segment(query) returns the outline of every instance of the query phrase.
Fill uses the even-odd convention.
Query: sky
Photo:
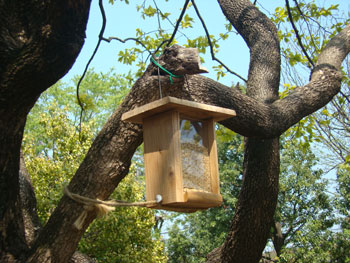
[[[107,25],[104,37],[116,36],[123,39],[129,37],[135,37],[136,28],[142,28],[145,32],[158,29],[157,18],[151,19],[143,20],[140,13],[136,13],[136,3],[140,4],[144,1],[135,1],[131,0],[129,6],[123,2],[116,1],[113,6],[104,1],[107,18]],[[220,42],[220,54],[217,56],[234,71],[246,77],[248,68],[249,56],[249,51],[241,37],[237,36],[233,36],[232,40]],[[91,65],[97,72],[101,71],[106,72],[113,67],[117,73],[126,73],[130,70],[135,70],[135,66],[125,65],[121,64],[117,59],[118,52],[125,48],[135,46],[134,42],[130,41],[125,44],[115,41],[108,43],[103,41],[96,56]],[[97,42],[98,36],[102,21],[97,0],[93,0],[87,30],[87,35],[86,42],[76,62],[73,67],[64,79],[66,80],[77,74],[82,74],[84,68]],[[210,33],[219,36],[219,32],[225,32],[224,24],[227,23],[217,2],[215,1],[203,0],[205,1],[198,1],[197,5],[201,13],[207,24],[208,29]],[[171,0],[168,2],[158,0],[157,4],[162,11],[172,13],[171,19],[174,23],[181,12],[184,1],[177,1]],[[196,18],[193,28],[184,32],[189,36],[204,35],[204,29]],[[205,67],[210,70],[209,76],[216,79],[216,74],[211,68],[212,65],[217,65],[217,63],[212,63],[210,58],[208,49],[205,58]],[[180,43],[185,43],[186,39],[179,31],[176,36],[176,40]],[[173,32],[173,27],[169,22],[164,22],[163,28],[169,32]],[[192,8],[190,8],[187,13],[192,17],[196,16]],[[146,1],[146,5],[153,4],[152,1]],[[231,84],[232,80],[228,80],[225,84]],[[225,56],[232,57],[232,59],[225,59]]]
[[[152,19],[143,20],[140,13],[136,12],[136,6],[145,2],[146,6],[151,5],[153,6],[154,0],[130,0],[130,4],[116,0],[113,5],[109,4],[107,0],[103,0],[107,18],[107,24],[104,37],[114,36],[123,39],[130,37],[135,37],[136,32],[136,28],[142,28],[145,32],[152,31],[158,28],[158,22],[156,16]],[[246,78],[249,64],[249,50],[241,37],[232,33],[228,40],[220,42],[220,49],[217,57],[233,71]],[[136,65],[124,65],[118,61],[118,53],[126,48],[135,46],[135,41],[130,41],[125,44],[117,41],[113,41],[109,43],[102,41],[101,45],[94,59],[89,68],[93,68],[97,72],[108,72],[112,67],[116,72],[121,74],[136,70]],[[63,79],[66,83],[75,75],[81,75],[96,45],[102,22],[100,11],[98,5],[98,0],[92,0],[92,5],[86,35],[86,40],[82,50],[75,64]],[[225,23],[227,23],[217,2],[212,0],[204,0],[196,2],[201,15],[205,21],[209,33],[214,35],[218,38],[220,33],[225,32]],[[185,1],[180,1],[170,0],[167,2],[163,0],[157,0],[156,2],[161,11],[171,13],[170,19],[174,24],[181,11]],[[187,36],[192,37],[200,35],[204,35],[204,30],[197,17],[192,6],[185,12],[196,20],[191,29],[184,32]],[[263,1],[258,1],[258,6],[263,12],[269,16],[274,10],[278,6],[284,5],[285,0],[265,0]],[[205,63],[202,65],[209,69],[208,77],[216,79],[216,73],[212,68],[217,62],[211,60],[209,48],[206,53],[204,56]],[[321,0],[316,0],[322,4],[325,3],[329,4],[336,3],[340,4],[340,9],[347,13],[350,11],[350,3],[346,0],[331,1]],[[236,84],[240,79],[229,73],[228,75],[219,81],[226,85]],[[186,38],[180,33],[184,30],[180,30],[176,36],[176,40],[181,44],[186,43]],[[166,21],[162,23],[162,28],[171,33],[174,26]]]

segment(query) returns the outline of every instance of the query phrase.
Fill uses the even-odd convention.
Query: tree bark
[[[20,186],[29,186],[26,179],[19,173],[20,163],[20,150],[24,127],[27,115],[41,93],[57,81],[70,69],[83,45],[90,4],[90,0],[72,1],[68,0],[60,1],[9,1],[1,0],[0,6],[0,138],[0,262],[8,262],[23,261],[27,252],[29,251],[33,236],[28,231],[28,217],[29,213],[24,213],[25,205],[21,196]]]
[[[19,184],[20,194],[20,200],[22,212],[23,223],[25,239],[26,243],[30,248],[33,243],[38,233],[41,226],[39,220],[37,213],[36,200],[35,194],[33,190],[31,179],[26,168],[24,157],[21,152],[20,159]]]
[[[250,263],[259,262],[269,234],[277,201],[279,176],[279,137],[270,139],[249,138],[245,139],[244,165],[242,186],[231,227],[221,253],[221,262],[243,262]],[[280,78],[280,49],[276,26],[249,1],[230,1],[220,0],[220,5],[225,15],[245,40],[250,50],[250,60],[247,87],[247,96],[268,106],[278,99],[278,90]]]

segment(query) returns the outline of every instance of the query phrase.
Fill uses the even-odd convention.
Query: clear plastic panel
[[[199,190],[209,192],[211,192],[211,184],[209,166],[209,161],[208,148],[204,146],[203,139],[203,123],[198,121],[192,121],[184,119],[181,119],[180,124],[181,138],[180,136],[181,148],[182,171],[183,177],[183,187],[186,188]]]

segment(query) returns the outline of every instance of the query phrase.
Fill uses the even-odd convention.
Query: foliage
[[[337,182],[338,184],[336,189],[337,191],[336,207],[338,212],[340,215],[337,222],[340,229],[332,236],[333,246],[332,254],[332,258],[334,258],[334,262],[350,262],[350,199],[350,170],[347,161],[337,172]]]
[[[94,134],[98,131],[121,102],[127,93],[129,89],[133,79],[130,74],[124,75],[117,75],[112,68],[108,73],[96,73],[91,69],[86,74],[81,84],[80,89],[79,96],[84,108],[82,116],[82,122],[88,122],[93,119],[93,127],[91,127]],[[38,101],[28,117],[26,125],[26,129],[27,133],[35,134],[35,138],[39,141],[42,141],[41,135],[44,131],[40,125],[40,114],[48,112],[48,105],[55,103],[57,107],[69,113],[69,118],[73,126],[79,126],[81,114],[81,109],[78,103],[76,93],[76,87],[79,80],[80,76],[75,76],[70,83],[64,83],[60,81],[48,89],[46,92],[42,93]],[[40,146],[36,145],[37,150],[40,151]],[[44,145],[42,142],[40,145]]]
[[[81,251],[103,263],[126,262],[141,262],[158,263],[167,261],[164,252],[163,244],[161,237],[157,238],[153,237],[152,232],[154,225],[154,211],[146,208],[140,208],[136,207],[126,208],[117,208],[115,212],[109,213],[105,218],[99,219],[89,226],[88,230],[84,235],[80,243],[79,247]],[[111,198],[119,200],[138,201],[143,198],[144,189],[144,185],[141,180],[137,177],[135,167],[132,168],[129,176],[125,178],[112,195]]]
[[[31,116],[38,121],[35,126],[37,130],[33,133],[26,131],[23,141],[23,150],[28,171],[31,176],[37,199],[38,212],[39,218],[42,223],[46,222],[62,195],[63,190],[63,186],[67,184],[83,159],[90,146],[93,135],[91,129],[94,125],[93,121],[85,122],[82,126],[80,139],[76,128],[66,112],[67,108],[60,109],[56,101],[54,101],[47,106],[47,111],[42,113],[38,116]]]
[[[285,249],[277,262],[305,262],[316,263],[321,262],[325,263],[328,262],[332,262],[330,254],[331,254],[332,244],[329,240],[330,235],[330,231],[320,232],[320,222],[319,221],[315,222],[309,222],[305,226],[305,231],[298,231],[295,236],[296,244]]]
[[[323,178],[323,170],[313,168],[317,165],[317,160],[315,156],[309,148],[305,151],[299,148],[292,142],[284,142],[282,151],[283,155],[281,158],[281,171],[279,201],[280,206],[276,213],[277,218],[286,225],[286,228],[291,228],[298,229],[309,220],[318,220],[322,221],[326,228],[332,227],[333,222],[330,217],[332,214],[332,206],[329,197],[326,192],[328,185],[328,181]]]
[[[314,0],[310,1],[298,1],[298,6],[291,6],[290,10],[293,21],[297,26],[304,48],[309,54],[312,60],[315,62],[320,52],[328,41],[328,40],[342,29],[347,21],[336,17],[335,13],[339,13],[338,4],[329,4],[329,6],[322,6]],[[311,67],[305,55],[302,51],[300,46],[298,46],[295,31],[290,25],[290,20],[288,16],[287,6],[283,7],[277,7],[273,15],[272,19],[280,29],[278,33],[281,41],[282,41],[282,54],[289,64],[290,66],[301,65],[305,66],[309,68]],[[331,26],[327,26],[330,19],[331,21]],[[286,42],[289,46],[285,46]]]
[[[28,170],[33,182],[33,186],[36,193],[39,217],[42,224],[46,222],[62,195],[64,186],[68,184],[87,152],[97,131],[120,102],[128,90],[127,80],[112,73],[104,74],[99,74],[89,71],[81,89],[82,98],[85,106],[84,117],[79,126],[80,109],[75,98],[75,92],[73,87],[62,83],[57,84],[42,95],[38,103],[33,109],[29,116],[23,142],[23,150]],[[80,250],[101,262],[165,262],[166,258],[161,237],[153,235],[154,211],[141,208],[121,208],[105,217],[97,220],[91,225],[80,243]],[[140,177],[136,175],[136,165],[134,165],[130,175],[122,182],[112,197],[117,199],[135,201],[142,200],[144,191],[143,183]],[[77,81],[78,77],[73,80]]]

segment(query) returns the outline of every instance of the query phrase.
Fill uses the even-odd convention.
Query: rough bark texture
[[[274,212],[277,202],[279,170],[279,138],[268,139],[246,138],[245,142],[244,165],[242,186],[230,231],[221,252],[221,262],[244,262],[248,263],[259,262],[269,234],[269,229],[272,224]],[[250,50],[250,61],[246,95],[268,106],[278,99],[278,90],[280,78],[280,57],[279,42],[276,28],[270,20],[248,1],[227,1],[218,1],[225,15],[245,40]]]
[[[0,0],[0,7],[0,140],[0,262],[8,262],[23,261],[33,239],[34,231],[28,229],[29,211],[25,211],[29,206],[27,198],[23,198],[23,194],[29,194],[28,198],[32,195],[28,189],[20,192],[19,186],[29,186],[28,181],[19,171],[20,163],[20,149],[26,117],[31,108],[41,93],[65,74],[74,62],[82,46],[84,39],[90,4],[90,0],[71,1],[67,0],[63,1],[10,1]]]
[[[208,262],[258,262],[267,239],[277,199],[279,168],[279,157],[278,136],[296,122],[328,103],[339,90],[341,81],[340,64],[350,49],[350,25],[329,43],[321,55],[317,65],[312,74],[310,83],[296,89],[283,100],[277,99],[280,69],[279,45],[274,25],[247,0],[219,0],[223,12],[245,40],[251,51],[250,65],[246,95],[236,90],[199,75],[187,75],[171,84],[168,76],[160,76],[162,94],[234,109],[238,116],[222,123],[227,127],[246,137],[243,184],[230,232],[225,243],[208,256]],[[64,196],[48,222],[39,233],[27,231],[29,225],[36,226],[35,217],[31,213],[34,203],[27,204],[25,211],[19,189],[20,185],[29,185],[28,180],[19,181],[19,177],[20,148],[25,120],[27,114],[41,92],[56,81],[70,68],[83,42],[90,1],[0,1],[0,89],[0,252],[0,262],[75,262],[71,258],[84,231],[96,216],[94,212],[90,212],[81,230],[74,229],[73,224],[83,210],[82,206]],[[154,65],[150,65],[144,74],[135,84],[127,97],[108,121],[97,137],[69,186],[69,191],[92,198],[106,199],[128,172],[132,156],[142,141],[142,126],[121,122],[121,116],[124,112],[159,98],[158,71]],[[187,50],[175,46],[168,49],[159,59],[159,63],[176,75],[201,73],[202,69],[187,64]],[[83,256],[76,254],[74,258],[85,260]],[[32,196],[30,191],[24,191],[25,195]]]

